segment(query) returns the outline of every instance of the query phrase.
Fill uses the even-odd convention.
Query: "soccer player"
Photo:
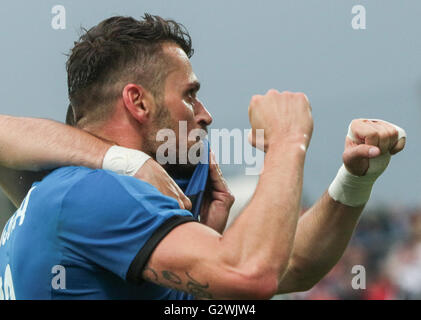
[[[119,16],[107,19],[84,34],[72,50],[68,63],[69,95],[73,111],[69,113],[76,130],[47,120],[0,117],[0,164],[11,169],[49,169],[60,166],[41,181],[33,184],[19,208],[5,227],[0,241],[0,274],[4,279],[0,298],[35,299],[181,299],[204,298],[227,299],[267,299],[278,293],[308,290],[328,272],[343,254],[377,177],[385,170],[392,154],[402,151],[404,143],[396,126],[380,120],[354,120],[349,129],[343,156],[344,164],[328,191],[299,219],[304,163],[313,128],[310,104],[305,94],[270,90],[263,96],[255,95],[250,102],[249,116],[252,129],[264,129],[266,158],[256,191],[250,202],[233,224],[224,231],[225,225],[233,199],[216,164],[209,165],[209,192],[202,202],[200,222],[179,202],[165,195],[144,181],[100,169],[109,154],[109,143],[142,151],[155,158],[160,144],[155,137],[160,129],[169,128],[177,133],[180,121],[186,121],[188,130],[205,129],[213,120],[198,98],[199,84],[189,62],[192,51],[190,38],[185,30],[173,21],[147,15],[142,21]],[[198,166],[180,163],[165,168],[176,178],[194,176]],[[0,180],[4,188],[19,201],[22,185],[1,175]],[[5,174],[17,174],[7,169],[2,169]],[[177,136],[177,144],[187,137]],[[132,154],[120,149],[129,159]]]

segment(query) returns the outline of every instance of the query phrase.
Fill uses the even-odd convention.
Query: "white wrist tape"
[[[122,175],[132,176],[136,174],[136,173],[150,157],[150,156],[140,151],[117,146],[112,146],[107,152],[104,158],[102,168],[106,170],[109,170]]]
[[[342,165],[328,190],[329,195],[336,201],[352,207],[356,207],[364,205],[369,199],[373,185],[377,178],[382,174],[389,164],[391,157],[390,153],[386,153],[375,158],[369,160],[369,167],[366,174],[363,176],[357,176],[353,175]],[[388,123],[395,127],[398,132],[398,141],[402,138],[406,138],[406,132],[401,128],[391,123]],[[354,141],[356,140],[351,130],[351,125],[350,123],[347,136]],[[386,121],[374,119],[369,119],[372,121],[377,121],[386,122]]]

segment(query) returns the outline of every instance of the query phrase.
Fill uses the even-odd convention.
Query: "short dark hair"
[[[89,30],[83,29],[84,33],[75,44],[69,55],[66,65],[68,77],[68,91],[70,103],[67,119],[73,119],[75,124],[83,118],[89,118],[92,113],[97,121],[106,116],[113,101],[120,96],[125,85],[130,82],[138,83],[147,89],[156,97],[163,91],[163,87],[168,71],[168,64],[162,50],[162,43],[172,42],[178,45],[186,54],[190,58],[193,54],[191,38],[184,26],[172,20],[167,20],[157,16],[145,14],[141,21],[131,17],[115,16],[105,20]]]

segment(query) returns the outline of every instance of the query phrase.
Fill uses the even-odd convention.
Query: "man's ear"
[[[123,88],[122,99],[123,97],[123,102],[126,108],[135,119],[140,123],[144,123],[149,117],[151,113],[151,96],[142,86],[134,84],[128,84]]]

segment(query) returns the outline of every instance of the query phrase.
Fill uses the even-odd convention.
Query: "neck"
[[[85,125],[82,129],[99,138],[104,141],[124,147],[133,149],[140,150],[146,153],[150,153],[150,150],[145,150],[145,140],[143,136],[143,131],[139,123],[138,123],[132,118],[121,112],[116,112],[106,120],[99,123],[90,123]]]
[[[85,125],[81,128],[100,139],[109,143],[128,148],[143,151],[155,159],[155,153],[152,147],[147,142],[148,127],[143,127],[131,117],[123,112],[116,112],[104,121],[96,123],[90,123]],[[188,164],[184,165],[170,165],[163,165],[164,169],[174,178],[190,178],[197,166]]]

